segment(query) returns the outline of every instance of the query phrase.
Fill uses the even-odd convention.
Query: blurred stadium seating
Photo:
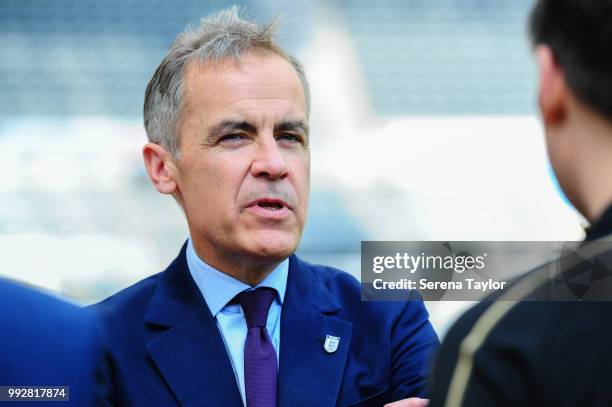
[[[309,223],[299,252],[306,258],[342,267],[358,276],[360,240],[490,239],[505,240],[575,239],[582,235],[575,212],[564,203],[547,174],[547,162],[535,111],[535,74],[524,25],[531,1],[447,0],[387,0],[251,1],[229,2],[218,0],[1,0],[0,5],[0,179],[0,254],[4,264],[1,273],[36,283],[86,303],[100,298],[146,275],[159,271],[174,255],[187,233],[180,211],[171,199],[158,195],[149,184],[139,153],[146,138],[140,121],[145,85],[177,33],[209,12],[237,3],[245,6],[256,19],[267,20],[281,12],[287,21],[280,35],[281,43],[304,60],[313,90],[312,126],[313,186]],[[448,312],[436,319],[438,329],[448,324]]]

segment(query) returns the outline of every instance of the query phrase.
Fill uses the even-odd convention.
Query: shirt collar
[[[612,233],[612,204],[607,209],[591,227],[586,230],[587,235],[585,240],[595,240],[603,238]]]
[[[191,238],[189,238],[186,253],[186,257],[189,270],[194,280],[214,317],[238,294],[243,291],[263,287],[267,287],[275,289],[278,295],[276,299],[281,306],[285,295],[289,264],[289,260],[285,259],[259,284],[255,288],[212,267],[200,259],[193,246]]]

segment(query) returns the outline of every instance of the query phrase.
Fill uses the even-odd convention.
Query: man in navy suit
[[[0,338],[0,386],[36,386],[53,390],[56,400],[60,399],[61,392],[52,389],[68,385],[68,391],[64,393],[71,405],[82,406],[91,406],[98,405],[101,393],[99,371],[102,354],[98,336],[99,332],[95,317],[87,311],[37,291],[0,278],[0,324],[2,331]],[[65,401],[56,401],[58,405],[66,405]],[[48,400],[42,404],[49,405]],[[3,396],[9,396],[4,391]],[[38,400],[28,399],[33,402]]]
[[[273,407],[278,406],[377,406],[407,397],[422,406],[425,393],[428,362],[438,343],[422,302],[362,302],[359,282],[348,274],[328,267],[310,265],[294,255],[305,224],[309,195],[309,90],[301,63],[284,52],[273,40],[274,24],[263,26],[240,18],[234,7],[204,19],[201,25],[180,34],[148,84],[143,115],[149,142],[143,148],[144,161],[151,181],[159,192],[172,195],[185,213],[191,236],[166,270],[138,283],[94,306],[106,325],[111,355],[112,404],[136,406],[164,405]]]

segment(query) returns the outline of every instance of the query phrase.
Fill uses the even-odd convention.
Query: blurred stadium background
[[[582,238],[581,219],[560,195],[547,162],[541,129],[536,114],[536,74],[526,34],[526,19],[533,1],[447,0],[266,0],[233,2],[204,0],[1,0],[0,11],[0,274],[32,283],[84,304],[99,300],[145,276],[160,271],[173,259],[188,233],[182,214],[171,198],[157,194],[148,181],[139,151],[146,138],[140,119],[145,85],[178,32],[208,13],[233,4],[244,5],[257,20],[266,21],[280,13],[287,21],[280,34],[281,43],[304,62],[312,87],[312,193],[309,220],[299,253],[310,261],[334,265],[359,276],[360,240],[573,240]],[[429,303],[433,321],[440,334],[468,303]]]

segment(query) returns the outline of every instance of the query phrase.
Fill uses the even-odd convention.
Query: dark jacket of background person
[[[46,387],[69,386],[69,402],[20,402],[15,405],[58,405],[93,406],[98,404],[101,388],[98,381],[101,377],[98,372],[102,358],[97,321],[91,313],[48,295],[0,278],[0,325],[2,329],[0,336],[0,386],[31,386]]]
[[[522,302],[515,305],[492,329],[471,360],[463,362],[459,350],[466,337],[477,331],[474,327],[494,302],[488,301],[479,304],[463,315],[450,330],[442,344],[434,371],[431,407],[452,406],[612,406],[612,387],[608,384],[612,373],[612,326],[609,321],[612,316],[612,302]],[[588,232],[587,241],[604,238],[612,239],[612,207],[610,207],[598,222]],[[452,380],[457,380],[458,366],[471,362],[471,370],[468,381],[461,387],[461,400],[455,402],[449,394]],[[600,256],[608,258],[612,257],[611,251]]]
[[[563,192],[576,209],[593,225],[587,233],[586,241],[576,253],[566,251],[558,261],[538,268],[514,282],[508,291],[479,304],[462,316],[450,331],[441,348],[435,369],[431,407],[486,406],[611,406],[612,345],[612,291],[609,286],[612,276],[612,116],[612,0],[538,0],[529,22],[539,74],[538,99],[549,158]],[[573,298],[557,296],[564,290],[571,292]]]

